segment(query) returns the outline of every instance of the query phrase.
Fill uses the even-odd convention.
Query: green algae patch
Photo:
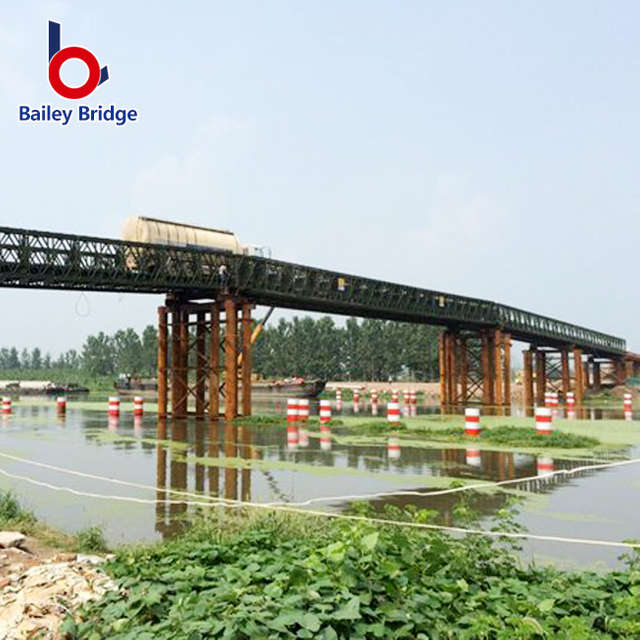
[[[348,416],[344,421],[350,433],[341,436],[341,443],[346,445],[367,444],[383,444],[388,435],[399,435],[403,446],[464,448],[470,446],[499,451],[513,451],[536,454],[541,453],[572,458],[598,457],[604,454],[615,457],[624,457],[620,450],[640,443],[640,423],[620,420],[607,420],[595,421],[558,419],[554,424],[555,430],[551,435],[539,436],[535,433],[533,418],[519,417],[482,416],[482,435],[478,437],[466,436],[464,432],[464,416],[423,416],[405,419],[398,427],[389,425],[385,419],[374,420]]]
[[[321,466],[274,459],[249,459],[234,457],[201,457],[188,455],[185,462],[222,468],[262,470],[267,471],[293,471],[318,476],[354,476],[372,478],[400,484],[416,484],[436,488],[448,488],[452,482],[462,482],[459,478],[444,476],[435,476],[416,474],[400,474],[370,471],[348,467]],[[485,483],[480,481],[465,481],[464,484],[471,486]]]
[[[138,437],[112,433],[103,431],[95,436],[95,440],[102,442],[120,442],[143,443],[155,446],[159,445],[166,448],[181,451],[185,451],[194,448],[192,444],[184,442],[162,439]]]

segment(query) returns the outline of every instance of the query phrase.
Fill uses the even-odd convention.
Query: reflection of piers
[[[250,430],[230,423],[222,427],[216,422],[206,424],[202,422],[189,423],[184,420],[168,421],[158,418],[156,454],[157,458],[156,530],[164,536],[176,534],[186,523],[186,516],[189,512],[187,502],[198,501],[196,496],[183,496],[184,502],[180,502],[181,496],[168,490],[201,494],[216,497],[223,495],[225,499],[247,501],[251,500],[251,468],[238,469],[237,459],[250,459],[256,455],[253,449]],[[231,465],[225,466],[222,475],[216,462],[225,458],[232,458]],[[190,466],[187,454],[190,449],[197,460]],[[205,457],[210,459],[208,465],[202,461]]]

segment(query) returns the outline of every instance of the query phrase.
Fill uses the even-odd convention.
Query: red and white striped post
[[[550,457],[542,456],[537,458],[537,476],[546,476],[550,475],[554,473],[554,460]]]
[[[552,410],[548,407],[535,407],[535,417],[536,433],[544,435],[550,435],[553,429],[552,418]]]
[[[297,399],[293,398],[288,398],[287,403],[287,422],[290,424],[296,423],[298,420],[298,403]]]
[[[142,415],[136,415],[134,412],[134,434],[137,438],[142,436],[142,424],[143,420]]]
[[[466,452],[466,464],[470,466],[477,467],[481,467],[481,452],[479,449],[471,448],[467,448],[465,454]]]
[[[56,401],[57,413],[60,415],[64,415],[66,412],[66,406],[67,402],[66,397],[62,396],[58,397],[57,397]]]
[[[119,418],[118,414],[114,415],[110,414],[108,416],[108,431],[113,432],[117,432],[119,422]]]
[[[306,428],[302,427],[299,430],[299,440],[298,440],[300,448],[306,448],[309,446],[310,440],[309,436],[309,432]]]
[[[3,397],[2,400],[2,413],[5,414],[10,414],[12,411],[12,399],[9,397]]]
[[[374,389],[374,390],[371,391],[371,397],[370,395],[371,403],[371,411],[372,415],[378,415],[378,391]]]
[[[298,417],[301,422],[305,422],[308,421],[309,415],[309,399],[304,398],[298,400],[297,404],[298,412]]]
[[[625,412],[632,412],[633,410],[633,398],[631,393],[624,393],[623,400],[623,408]]]
[[[141,396],[135,396],[133,401],[134,411],[134,416],[143,416],[144,410],[144,398]]]
[[[398,402],[392,402],[387,403],[387,419],[390,424],[400,424],[400,407]]]
[[[120,400],[118,396],[113,396],[108,398],[108,415],[114,417],[118,417],[120,413]]]
[[[342,393],[340,388],[336,388],[336,409],[337,411],[341,411],[342,405]]]
[[[296,423],[289,423],[287,427],[287,445],[289,449],[293,449],[297,447],[299,440],[299,435],[298,428]]]
[[[387,446],[388,454],[388,459],[398,460],[401,456],[401,451],[399,439],[396,437],[390,437],[388,441],[388,448]]]
[[[575,393],[569,390],[566,395],[566,419],[576,419],[577,416],[575,408],[576,404],[575,403]]]
[[[553,395],[551,391],[546,391],[544,395],[545,399],[544,403],[545,407],[553,407]]]
[[[320,400],[319,407],[320,424],[328,424],[331,420],[331,404],[329,400]]]
[[[354,389],[352,393],[353,407],[353,413],[359,413],[359,403],[360,397],[359,390],[355,389]]]
[[[470,408],[465,408],[465,431],[466,435],[473,436],[479,436],[481,431],[480,420],[480,409],[472,407]]]
[[[330,427],[325,425],[321,427],[320,446],[322,451],[327,451],[331,450],[332,446],[332,440],[331,431]]]
[[[391,393],[391,402],[398,403],[399,403],[399,395],[398,391],[394,390],[392,390]]]

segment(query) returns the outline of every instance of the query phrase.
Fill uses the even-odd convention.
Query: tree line
[[[132,328],[117,331],[112,335],[107,335],[103,332],[88,336],[80,352],[71,349],[54,358],[37,347],[30,351],[26,349],[19,351],[15,348],[0,348],[0,371],[17,373],[28,372],[38,374],[50,371],[75,371],[92,377],[109,376],[121,373],[127,373],[141,375],[155,375],[157,352],[157,332],[154,326],[149,325],[139,334]]]
[[[438,379],[438,338],[441,330],[429,326],[370,319],[360,321],[355,318],[349,318],[343,327],[337,326],[331,317],[326,316],[316,320],[308,316],[289,320],[281,319],[277,324],[266,327],[254,346],[254,370],[268,379],[295,376],[326,379],[387,381],[392,379],[405,378],[423,381]]]
[[[438,343],[439,329],[428,326],[368,319],[360,321],[350,317],[343,326],[337,326],[330,316],[316,320],[308,316],[290,320],[281,319],[277,324],[267,325],[254,345],[253,355],[254,371],[266,378],[281,378],[294,376],[327,379],[387,381],[391,379],[405,378],[423,381],[438,379]],[[74,371],[88,377],[102,377],[122,374],[152,376],[156,375],[157,341],[157,329],[149,324],[140,335],[131,327],[107,336],[104,332],[88,336],[80,352],[70,349],[55,359],[37,347],[32,350],[11,348],[0,348],[0,371],[16,373],[68,372]]]

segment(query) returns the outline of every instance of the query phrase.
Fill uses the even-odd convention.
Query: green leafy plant
[[[636,638],[640,635],[640,575],[635,564],[626,570],[601,574],[588,572],[574,573],[522,565],[517,556],[501,542],[473,534],[453,538],[442,532],[389,524],[378,525],[365,521],[331,521],[318,517],[278,513],[241,515],[229,513],[204,519],[180,538],[161,544],[120,549],[107,568],[121,590],[107,593],[100,601],[86,605],[75,621],[68,619],[64,630],[70,637],[123,639],[128,638],[398,638],[447,639]],[[427,511],[388,506],[381,517],[411,524],[430,519]],[[471,495],[463,509],[455,510],[456,524],[476,522]],[[499,515],[495,527],[514,528],[510,505]],[[371,506],[355,506],[359,515],[370,513]]]
[[[77,543],[78,548],[84,551],[91,552],[104,552],[108,550],[106,539],[102,528],[95,525],[93,526],[89,526],[78,531],[76,535]]]

